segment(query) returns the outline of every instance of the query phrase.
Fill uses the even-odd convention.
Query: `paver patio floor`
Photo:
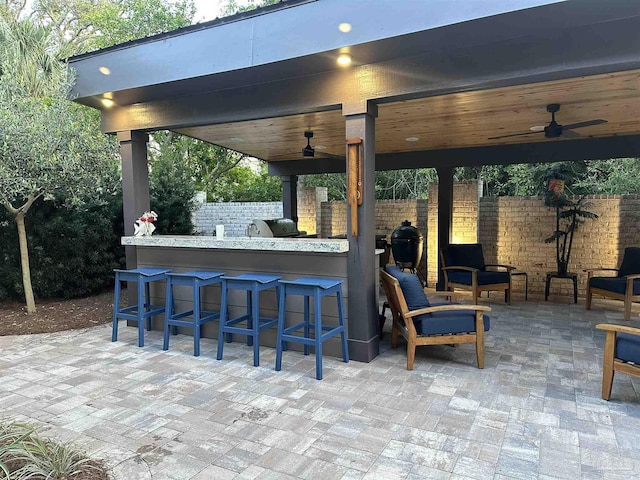
[[[175,336],[169,352],[162,352],[161,331],[148,332],[145,348],[136,347],[137,329],[122,327],[118,343],[110,342],[110,326],[51,334],[0,338],[0,413],[6,418],[42,424],[49,436],[77,443],[94,456],[106,459],[117,479],[386,479],[640,479],[640,381],[618,374],[609,403],[600,398],[603,333],[592,328],[602,322],[622,323],[621,303],[596,301],[590,313],[579,305],[517,300],[509,307],[492,298],[482,300],[492,306],[492,327],[486,338],[486,369],[476,369],[474,345],[421,347],[417,349],[415,371],[407,371],[404,343],[398,350],[389,348],[390,334],[383,339],[381,355],[369,364],[324,357],[324,381],[314,380],[314,357],[286,351],[282,372],[273,371],[275,350],[263,346],[260,367],[252,367],[251,348],[236,342],[226,347],[224,360],[216,362],[214,340],[203,340],[201,358],[192,357],[192,337]],[[630,325],[640,326],[640,318],[635,310]]]

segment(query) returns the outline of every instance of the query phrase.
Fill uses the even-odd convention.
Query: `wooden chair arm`
[[[472,267],[460,266],[445,266],[447,267],[442,267],[442,270],[446,271],[451,270],[462,270],[472,272],[477,272],[480,270]]]
[[[408,312],[405,316],[411,318],[420,315],[430,313],[440,312],[447,311],[456,311],[460,310],[467,311],[481,311],[486,312],[491,311],[491,307],[480,305],[464,305],[457,304],[453,305],[444,305],[427,307],[425,308]]]
[[[640,328],[626,326],[614,324],[598,324],[595,328],[602,330],[615,332],[624,333],[635,335],[640,335]]]
[[[636,279],[640,278],[640,274],[634,274],[630,275],[625,275],[627,276],[623,277],[629,281],[630,280],[632,281]]]
[[[592,273],[598,271],[619,271],[619,269],[615,268],[597,267],[598,268],[586,269],[582,270],[586,273]]]
[[[510,265],[500,264],[486,264],[485,267],[499,267],[507,269],[509,272],[518,268],[515,267]]]
[[[459,301],[460,297],[460,295],[456,293],[452,292],[443,292],[445,291],[434,293],[429,293],[425,291],[425,293],[429,297],[434,298],[442,298],[451,302],[455,302]]]

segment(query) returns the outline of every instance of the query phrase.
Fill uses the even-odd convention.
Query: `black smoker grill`
[[[415,227],[411,226],[411,222],[405,220],[401,225],[394,230],[391,236],[391,246],[394,259],[397,266],[410,269],[414,274],[421,260],[423,248],[423,234]]]

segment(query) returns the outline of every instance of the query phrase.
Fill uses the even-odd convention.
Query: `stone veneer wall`
[[[478,243],[478,224],[484,225],[483,221],[478,221],[478,181],[469,181],[467,182],[458,182],[454,183],[453,200],[453,210],[452,243]],[[437,244],[438,204],[438,184],[433,183],[429,187],[428,213],[427,258],[427,285],[435,288],[438,276],[438,254],[439,248]]]

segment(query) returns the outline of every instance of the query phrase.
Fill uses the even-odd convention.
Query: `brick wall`
[[[480,199],[480,223],[479,240],[483,247],[487,263],[498,263],[514,265],[529,274],[529,293],[539,297],[544,295],[546,272],[556,270],[556,257],[555,243],[544,244],[544,240],[555,230],[555,209],[544,207],[543,197],[485,197]],[[599,215],[598,219],[585,221],[575,233],[569,268],[570,271],[578,273],[578,295],[585,296],[587,275],[582,269],[598,267],[616,267],[620,264],[625,246],[640,245],[640,195],[615,196],[611,195],[593,195],[586,198],[591,205],[586,209]],[[550,296],[565,296],[568,301],[573,292],[570,280],[552,280]],[[524,286],[522,281],[515,279],[514,291],[523,291]]]
[[[206,203],[201,205],[196,211],[194,215],[195,221],[195,231],[200,234],[207,235],[212,235],[215,231],[215,226],[219,224],[225,225],[225,235],[228,237],[237,237],[246,235],[246,229],[253,219],[269,219],[282,217],[283,213],[282,202],[229,202],[221,203]]]
[[[199,195],[196,200],[199,206],[193,214],[195,230],[198,234],[211,235],[215,232],[215,225],[224,224],[226,236],[232,237],[246,236],[246,229],[253,219],[270,219],[281,218],[283,214],[282,202],[252,202],[202,203],[202,199]],[[300,188],[297,195],[299,220],[298,229],[306,231],[310,234],[316,233],[318,229],[316,224],[321,203],[327,199],[327,188]]]
[[[314,234],[320,231],[321,206],[322,202],[327,202],[328,197],[327,188],[323,187],[311,188],[298,187],[297,199],[298,203],[298,229],[305,231],[309,234]]]
[[[457,243],[483,243],[486,262],[514,265],[529,274],[529,293],[535,297],[544,296],[545,272],[556,270],[555,257],[555,243],[545,244],[544,240],[555,230],[555,210],[545,207],[542,197],[485,197],[478,199],[477,181],[454,184],[453,241]],[[598,267],[619,267],[625,246],[640,246],[640,195],[609,196],[605,195],[592,195],[587,198],[592,205],[587,209],[599,215],[598,219],[587,221],[576,231],[569,269],[579,274],[579,295],[583,297],[586,289],[586,275],[582,269]],[[427,270],[426,278],[429,286],[434,286],[437,280],[437,184],[429,186],[429,200],[377,201],[376,206],[375,234],[390,237],[391,232],[406,218],[425,235],[425,250],[420,271]],[[209,235],[219,223],[225,224],[227,236],[243,236],[247,226],[253,218],[277,218],[282,216],[282,204],[278,202],[255,203],[204,204],[196,213],[198,231]],[[310,233],[319,232],[321,237],[347,234],[346,202],[326,202],[326,190],[300,189],[298,198],[299,228]],[[568,302],[572,294],[572,283],[566,280],[552,280],[551,296],[563,296]],[[514,279],[515,293],[524,291],[524,278]]]
[[[453,210],[452,243],[478,243],[478,184],[476,180],[468,182],[455,182],[453,192]],[[429,286],[435,286],[438,278],[438,254],[439,248],[437,244],[438,214],[438,184],[431,184],[429,188],[427,238],[427,282]]]

